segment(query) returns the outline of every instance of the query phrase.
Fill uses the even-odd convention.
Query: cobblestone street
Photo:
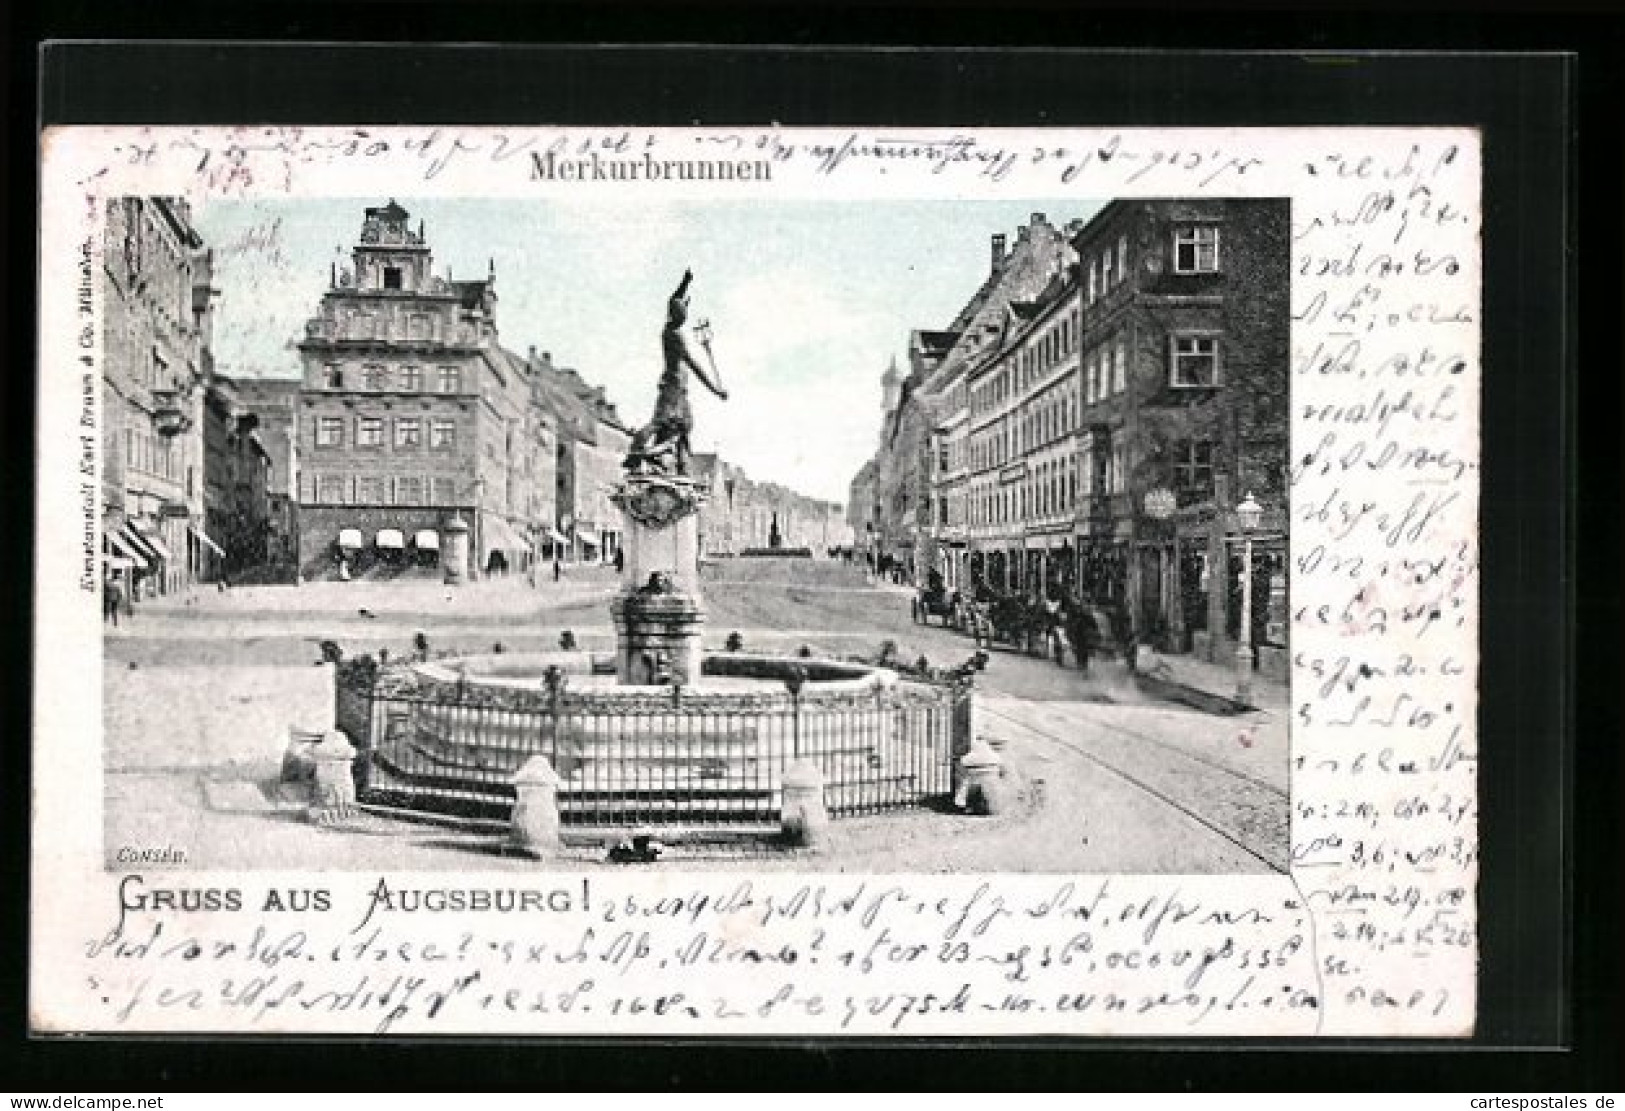
[[[257,586],[145,604],[106,638],[106,822],[110,860],[122,846],[163,845],[184,849],[189,867],[537,868],[534,862],[499,854],[491,836],[380,819],[361,832],[319,830],[275,800],[274,783],[290,727],[311,699],[321,641],[334,640],[348,653],[408,653],[418,632],[438,651],[489,652],[496,643],[513,652],[554,649],[566,629],[585,650],[605,651],[614,643],[606,605],[616,586],[606,570],[571,568],[559,583],[498,580],[447,588],[435,583],[321,583],[295,587]],[[1145,696],[1117,660],[1096,660],[1087,676],[1071,666],[1000,650],[978,681],[977,729],[1001,750],[1020,797],[1012,811],[993,819],[932,810],[837,820],[828,852],[812,858],[741,847],[678,850],[658,867],[885,872],[1251,872],[1285,869],[1288,767],[1285,690],[1261,683],[1256,711],[1221,717]],[[849,585],[823,586],[709,579],[707,647],[716,651],[736,631],[749,649],[789,653],[805,645],[820,655],[871,655],[889,639],[902,659],[955,664],[975,651],[969,637],[910,621],[908,591],[864,583],[854,571]],[[1232,679],[1225,671],[1181,659],[1163,662],[1163,674],[1219,694]],[[568,866],[597,866],[602,847],[575,845]]]

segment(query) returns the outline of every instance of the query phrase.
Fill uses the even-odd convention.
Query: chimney
[[[991,235],[991,271],[996,274],[1001,271],[1006,260],[1006,248],[1007,240],[1005,235],[1001,233]]]
[[[1035,226],[1047,225],[1047,218],[1045,213],[1041,212],[1035,212],[1031,214],[1030,223]]]

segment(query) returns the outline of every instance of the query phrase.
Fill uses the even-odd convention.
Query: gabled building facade
[[[1240,629],[1242,543],[1235,506],[1250,494],[1263,508],[1262,526],[1254,537],[1252,637],[1262,671],[1286,677],[1286,641],[1290,215],[1288,201],[1267,199],[1121,200],[1108,205],[1073,240],[1079,255],[1083,337],[1080,473],[1084,498],[1077,519],[1082,590],[1087,594],[1121,599],[1137,637],[1172,651],[1190,650],[1220,663],[1232,660]]]
[[[497,338],[495,266],[483,280],[457,280],[436,274],[421,222],[414,231],[407,211],[394,202],[366,210],[349,268],[333,267],[330,286],[299,345],[303,373],[298,412],[299,570],[304,577],[387,575],[438,563],[446,524],[458,517],[469,527],[471,575],[494,574],[522,568],[530,557],[537,523],[528,488],[542,468],[526,414],[531,395],[528,362],[503,350]]]
[[[144,598],[180,592],[219,573],[217,547],[208,536],[205,522],[204,441],[205,394],[212,374],[211,331],[217,293],[212,284],[212,255],[194,226],[187,202],[167,197],[121,197],[107,202],[102,280],[105,297],[102,378],[104,430],[102,500],[104,558],[134,596]]]

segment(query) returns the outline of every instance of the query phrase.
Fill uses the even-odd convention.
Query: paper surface
[[[1044,130],[222,129],[54,129],[43,137],[31,1015],[38,1032],[755,1035],[1469,1036],[1475,1008],[1480,150],[1474,131],[1430,129]],[[159,782],[119,730],[183,728],[201,695],[319,715],[327,703],[318,668],[286,687],[256,668],[212,669],[205,658],[155,676],[101,671],[105,646],[100,591],[106,201],[124,196],[184,196],[195,211],[258,199],[357,199],[354,206],[462,197],[565,207],[588,200],[628,214],[675,202],[892,204],[1068,198],[1285,198],[1290,202],[1289,687],[1284,845],[1203,875],[1070,872],[1043,864],[1002,871],[875,869],[862,854],[784,857],[632,867],[468,857],[449,869],[382,832],[326,831],[321,864],[213,867],[240,846],[154,844],[127,798]],[[237,793],[220,737],[196,755],[205,809],[230,814]],[[699,161],[734,164],[733,180],[693,180],[677,167]],[[745,415],[784,424],[730,381]],[[864,397],[850,418],[870,436],[879,415]],[[661,305],[627,308],[651,334]],[[107,701],[126,696],[144,705],[114,720]],[[1090,798],[1048,798],[1043,806],[1088,811]],[[1224,757],[1230,783],[1251,757],[1237,749]],[[990,692],[983,717],[1017,712]],[[312,314],[325,276],[320,264],[306,302]]]

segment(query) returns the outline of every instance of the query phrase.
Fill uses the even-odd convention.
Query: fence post
[[[825,848],[828,833],[829,817],[824,800],[824,777],[817,765],[810,759],[797,759],[788,766],[782,779],[781,829],[786,842],[814,851]]]
[[[979,737],[967,753],[959,759],[964,772],[966,785],[966,809],[975,814],[995,816],[1005,811],[1009,804],[1009,792],[1002,775],[1003,760]]]
[[[511,815],[510,840],[518,848],[529,855],[540,858],[556,856],[560,848],[560,819],[557,794],[561,781],[547,757],[538,755],[530,758],[513,776],[516,802]]]
[[[357,802],[352,765],[357,753],[342,731],[335,729],[328,732],[321,742],[309,749],[308,754],[313,764],[312,790],[306,818],[318,824],[330,824],[350,819],[356,814]]]

